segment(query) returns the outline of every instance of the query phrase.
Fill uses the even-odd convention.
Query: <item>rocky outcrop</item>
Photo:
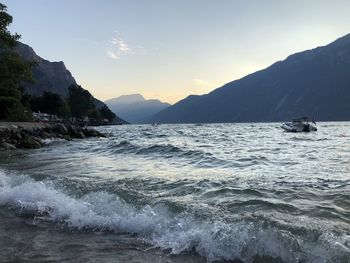
[[[44,59],[37,55],[33,49],[29,46],[18,41],[15,49],[19,55],[28,61],[34,62],[36,64],[32,69],[32,74],[34,79],[34,83],[22,83],[22,87],[24,88],[25,92],[31,95],[38,96],[42,96],[44,92],[49,92],[57,94],[66,99],[69,94],[69,86],[78,84],[72,74],[66,67],[63,61],[56,62],[52,62]],[[93,102],[95,106],[99,109],[103,108],[106,105],[101,101],[92,96]],[[116,124],[125,124],[128,123],[121,119],[117,116],[113,123]]]
[[[64,98],[68,96],[68,87],[73,84],[77,84],[74,78],[69,70],[67,69],[62,61],[56,62],[51,62],[42,58],[35,53],[33,49],[29,46],[20,42],[19,41],[16,47],[16,51],[25,59],[29,61],[33,61],[37,64],[33,68],[32,72],[35,82],[33,83],[24,83],[25,90],[30,94],[40,96],[46,91],[58,94]]]
[[[71,125],[67,125],[60,123],[55,124],[29,125],[28,124],[14,125],[0,125],[0,150],[13,150],[17,148],[35,149],[40,148],[44,146],[43,141],[45,139],[63,139],[69,141],[73,139],[82,139],[88,137],[105,137],[105,135],[101,133],[96,130],[89,128],[82,128],[78,126]]]

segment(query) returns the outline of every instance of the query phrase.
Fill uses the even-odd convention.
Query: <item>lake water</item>
[[[94,138],[85,140],[48,142],[46,147],[36,150],[19,150],[0,153],[0,262],[20,261],[123,262],[205,262],[210,261],[255,262],[350,262],[350,122],[319,123],[317,133],[286,133],[281,130],[278,123],[181,125],[133,125],[100,127],[99,130],[109,134],[108,138]]]

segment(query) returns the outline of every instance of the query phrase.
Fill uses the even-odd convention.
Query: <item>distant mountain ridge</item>
[[[316,116],[318,120],[350,120],[350,33],[325,46],[293,54],[283,61],[279,61],[265,69],[246,76],[238,80],[233,81],[205,95],[197,96],[191,95],[157,114],[150,119],[154,122],[165,123],[232,122],[251,122],[282,121],[305,115]]]
[[[121,104],[128,104],[137,102],[146,101],[144,97],[140,94],[131,94],[129,95],[122,95],[118,97],[110,99],[104,102],[112,103]]]
[[[132,94],[130,95],[123,95],[119,97],[110,99],[105,101],[107,105],[113,112],[118,113],[120,117],[131,123],[149,123],[149,118],[154,115],[170,106],[170,104],[162,102],[158,100],[154,99],[146,100],[142,95],[138,94]]]
[[[20,42],[19,41],[15,49],[23,58],[27,60],[36,62],[36,66],[33,67],[32,72],[35,82],[33,83],[24,83],[23,85],[27,93],[37,96],[41,96],[45,91],[55,93],[65,98],[67,97],[69,93],[68,89],[71,84],[77,85],[76,81],[70,72],[62,61],[56,62],[51,62],[42,58],[36,54],[34,50],[29,46]],[[102,108],[105,104],[101,101],[93,97],[93,101],[97,108]],[[117,116],[117,122],[124,123],[126,122]]]

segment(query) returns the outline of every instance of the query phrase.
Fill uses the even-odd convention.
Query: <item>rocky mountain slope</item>
[[[205,95],[199,96],[190,96],[182,100],[152,117],[152,122],[167,123],[230,122],[251,122],[282,121],[305,115],[315,116],[319,120],[350,120],[350,33],[326,46],[320,47],[295,54],[282,61],[277,62],[265,69],[249,75],[243,78],[229,83]]]
[[[24,58],[29,61],[33,61],[37,64],[33,67],[33,71],[32,71],[35,82],[33,83],[25,83],[24,86],[26,92],[33,95],[40,96],[46,91],[58,94],[64,98],[68,96],[69,91],[68,90],[69,86],[77,83],[71,73],[66,67],[63,61],[57,62],[52,62],[44,59],[37,55],[33,49],[29,46],[20,42],[19,41],[16,47],[16,51]],[[97,108],[102,108],[105,104],[101,101],[95,98],[93,98],[94,103]],[[116,123],[126,123],[125,121],[118,117],[117,116]]]
[[[33,76],[36,82],[32,84],[26,84],[25,87],[27,92],[34,95],[40,96],[44,91],[48,91],[59,94],[63,97],[68,97],[68,87],[72,84],[77,84],[70,71],[65,68],[64,62],[51,62],[42,58],[37,55],[31,47],[25,44],[18,42],[16,49],[21,56],[27,60],[36,62],[37,64],[33,69]]]

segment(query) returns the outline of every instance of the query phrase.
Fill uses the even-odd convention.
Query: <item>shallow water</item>
[[[109,138],[91,139],[71,142],[61,141],[48,142],[47,147],[36,150],[0,152],[0,261],[54,261],[123,262],[196,262],[217,261],[272,262],[350,262],[350,122],[318,123],[319,132],[298,134],[286,133],[281,130],[278,123],[250,124],[162,125],[156,127],[149,125],[135,125],[103,127],[98,129],[109,134]]]

